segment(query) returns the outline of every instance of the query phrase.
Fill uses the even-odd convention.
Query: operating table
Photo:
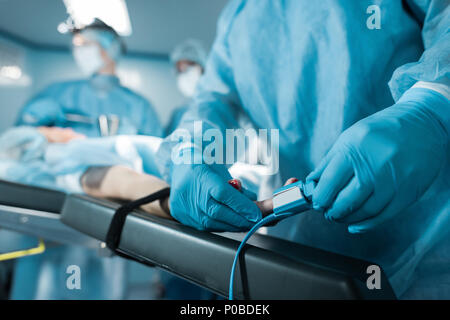
[[[381,289],[369,289],[366,282],[369,276],[367,269],[372,263],[305,246],[262,234],[256,234],[250,240],[242,252],[235,279],[235,298],[240,299],[396,299],[384,272],[381,272]],[[156,266],[205,288],[222,296],[227,296],[231,265],[237,248],[244,235],[235,233],[215,233],[200,231],[176,222],[150,215],[140,210],[136,210],[127,216],[123,227],[118,250],[120,254],[150,266]],[[96,248],[104,244],[111,220],[120,203],[77,194],[68,194],[4,181],[0,181],[0,227],[27,234],[51,241],[81,245]]]
[[[15,231],[49,241],[66,244],[77,244],[93,248],[98,248],[101,242],[78,231],[62,223],[60,217],[60,213],[67,196],[65,193],[57,191],[0,180],[0,227],[8,230]]]

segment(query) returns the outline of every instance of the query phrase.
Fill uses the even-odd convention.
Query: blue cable
[[[261,227],[276,220],[282,220],[287,218],[309,210],[312,208],[311,197],[312,199],[312,192],[316,185],[316,181],[309,181],[306,183],[299,181],[292,184],[284,186],[277,190],[276,190],[274,194],[278,193],[280,191],[286,190],[290,188],[296,187],[300,188],[302,197],[294,201],[280,207],[274,208],[274,213],[271,214],[262,219],[251,228],[240,244],[236,252],[232,267],[231,269],[229,287],[229,300],[233,300],[233,288],[235,271],[240,253],[242,249],[250,237]]]
[[[261,227],[267,224],[276,220],[281,220],[299,213],[285,212],[287,213],[273,213],[267,216],[254,225],[247,234],[242,241],[239,246],[236,252],[235,256],[231,270],[230,276],[229,291],[229,300],[233,300],[233,290],[235,270],[240,253],[242,249],[250,237]]]

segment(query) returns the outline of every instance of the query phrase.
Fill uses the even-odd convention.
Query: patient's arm
[[[129,168],[122,166],[110,166],[108,167],[90,167],[83,175],[81,181],[83,190],[89,195],[96,197],[107,198],[112,198],[124,200],[135,200],[146,196],[169,186],[162,180],[151,175],[137,172]],[[142,206],[142,209],[152,214],[166,218],[171,218],[169,207],[169,197],[160,201],[156,201]]]

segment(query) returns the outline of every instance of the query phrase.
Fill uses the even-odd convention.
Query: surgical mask
[[[73,48],[73,55],[76,62],[78,66],[85,75],[89,76],[97,72],[103,67],[104,63],[98,46],[94,44],[88,44],[90,45],[77,46]]]
[[[187,97],[191,97],[194,95],[197,84],[202,74],[202,71],[200,66],[191,66],[184,72],[179,74],[177,78],[177,84],[180,91]]]

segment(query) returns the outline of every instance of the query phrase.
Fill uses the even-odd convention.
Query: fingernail
[[[323,213],[324,209],[324,208],[317,204],[313,204],[313,209],[317,211],[322,211]]]
[[[349,226],[348,229],[349,233],[355,234],[362,233],[363,231],[363,229],[353,226]]]
[[[234,188],[239,191],[240,191],[241,187],[240,182],[236,179],[231,179],[233,180],[229,180],[228,183]]]

